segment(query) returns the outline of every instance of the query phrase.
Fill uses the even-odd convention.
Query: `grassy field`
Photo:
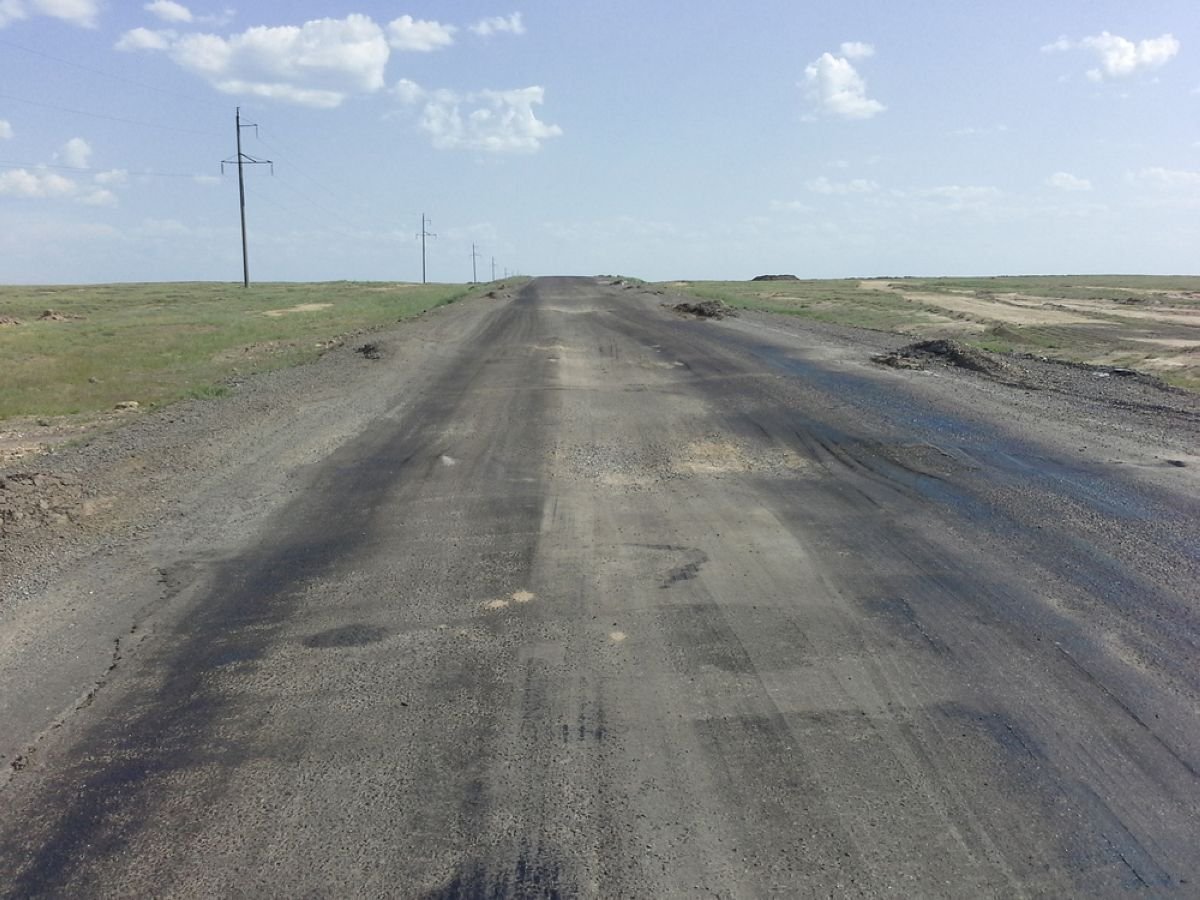
[[[224,383],[233,376],[291,365],[314,358],[341,335],[389,324],[490,288],[486,285],[416,285],[400,283],[337,282],[316,284],[266,283],[245,288],[232,284],[191,283],[0,287],[0,322],[15,320],[20,323],[0,325],[0,420],[24,416],[59,416],[110,410],[120,402],[135,401],[144,408],[182,398],[219,396],[227,390]]]
[[[951,337],[991,351],[1028,353],[1094,364],[1126,366],[1155,374],[1169,383],[1200,391],[1200,277],[1126,276],[1014,276],[969,278],[895,278],[751,282],[669,282],[663,286],[700,297],[721,300],[734,307],[756,309],[921,337]]]

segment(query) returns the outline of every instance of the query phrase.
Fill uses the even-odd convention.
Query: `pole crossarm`
[[[221,161],[221,171],[224,175],[225,165],[236,166],[238,173],[243,265],[243,287],[249,288],[248,245],[246,227],[244,168],[248,165],[269,165],[273,176],[273,160],[260,160],[243,152],[241,144],[241,132],[247,128],[254,128],[257,134],[257,124],[242,123],[239,106],[235,111],[236,153],[235,158]]]
[[[426,270],[426,238],[437,238],[436,234],[428,230],[428,225],[432,224],[422,212],[421,219],[421,231],[416,235],[421,241],[422,265],[422,284],[427,283]]]

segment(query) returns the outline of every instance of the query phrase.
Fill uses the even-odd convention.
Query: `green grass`
[[[909,278],[777,281],[769,282],[668,282],[664,286],[702,298],[721,300],[733,307],[756,309],[820,321],[922,337],[952,337],[981,348],[997,352],[1029,353],[1073,361],[1123,364],[1135,368],[1149,359],[1174,356],[1176,351],[1139,344],[1133,338],[1157,335],[1190,337],[1185,326],[1137,318],[1131,311],[1150,312],[1162,305],[1173,309],[1200,310],[1200,277],[1188,276],[1012,276],[965,278]],[[1087,308],[1088,323],[1020,324],[989,318],[985,312],[964,312],[938,306],[932,297],[921,298],[920,294],[969,296],[976,301],[997,302],[1012,294],[1046,301],[1047,308],[1055,309],[1055,302],[1098,301]],[[1200,391],[1200,367],[1188,364],[1174,369],[1145,364],[1171,384]],[[1015,307],[1003,306],[1007,314]]]
[[[186,397],[212,399],[229,392],[224,382],[231,377],[302,363],[321,355],[325,343],[347,333],[384,326],[488,289],[488,285],[416,285],[392,283],[335,282],[331,283],[268,283],[244,289],[239,285],[206,283],[130,284],[83,286],[0,287],[0,315],[19,319],[20,326],[0,326],[0,420],[20,416],[70,415],[111,409],[118,401],[135,400],[145,408]],[[323,308],[274,316],[265,313],[308,304],[329,304]],[[46,309],[73,317],[64,321],[38,320]]]
[[[894,292],[859,289],[859,280],[802,280],[793,282],[679,282],[689,294],[708,299],[718,299],[735,308],[749,308],[802,317],[820,321],[895,332],[911,324],[933,324],[948,318],[909,302]]]

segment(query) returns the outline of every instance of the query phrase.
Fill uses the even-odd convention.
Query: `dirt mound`
[[[967,369],[989,375],[1001,375],[1004,370],[1004,363],[990,354],[964,345],[952,340],[938,339],[917,342],[889,352],[872,357],[873,361],[890,367],[904,369],[922,369],[931,364],[941,364]]]
[[[84,318],[82,316],[63,313],[49,309],[41,313],[38,317],[40,321],[65,321],[80,320]]]
[[[773,275],[760,275],[750,279],[755,282],[784,281],[797,281],[800,279],[796,276],[791,274],[777,274]]]
[[[721,300],[710,299],[699,301],[682,301],[671,308],[680,313],[693,315],[702,318],[719,319],[738,316],[736,312]]]
[[[106,506],[103,500],[85,498],[82,484],[73,478],[37,472],[7,474],[0,477],[0,537],[51,525],[66,525],[94,515]]]
[[[19,320],[13,317],[5,315],[0,315],[0,327],[9,326],[16,326],[22,324]]]

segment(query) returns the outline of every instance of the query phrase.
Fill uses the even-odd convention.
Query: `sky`
[[[421,216],[428,216],[427,269],[429,281],[470,281],[474,244],[478,279],[514,274],[620,274],[652,279],[742,279],[769,272],[812,277],[1058,273],[1197,273],[1200,248],[1200,19],[1193,0],[1010,0],[1006,2],[810,0],[538,2],[228,2],[219,0],[0,0],[0,283],[58,283],[241,280],[236,166],[235,108],[242,112],[242,153],[273,164],[245,168],[250,272],[254,281],[421,280]]]

